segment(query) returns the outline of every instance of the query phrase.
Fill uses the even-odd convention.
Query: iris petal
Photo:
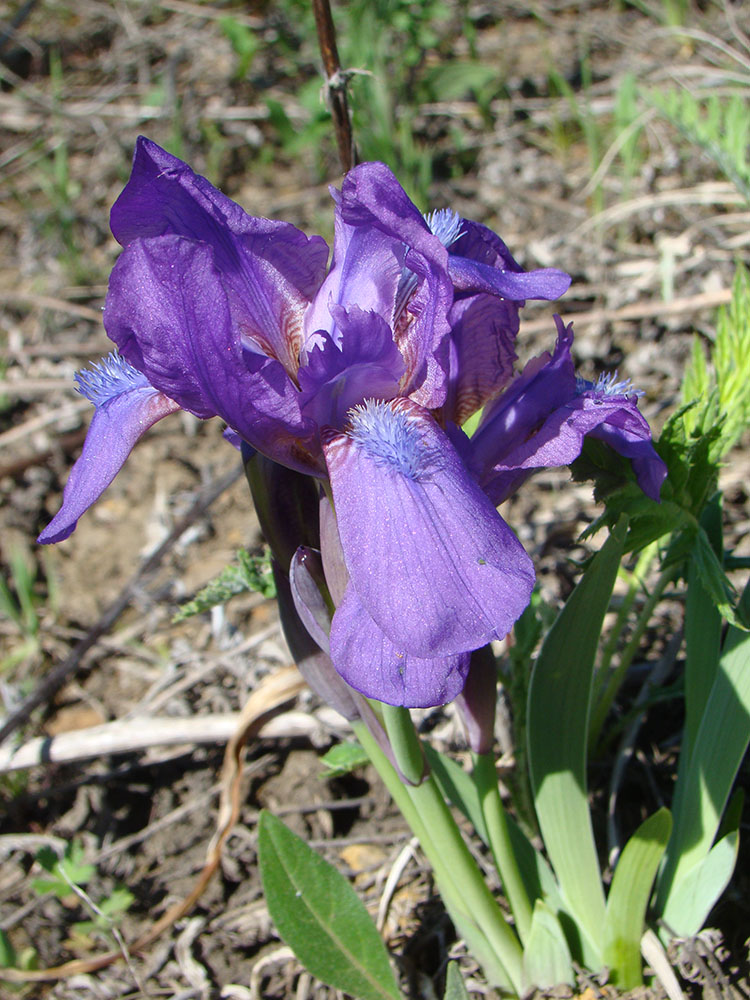
[[[73,532],[80,517],[101,495],[114,479],[138,439],[155,423],[167,415],[180,409],[179,405],[149,384],[147,379],[115,354],[93,369],[78,375],[81,392],[97,406],[86,437],[82,453],[72,469],[65,488],[61,509],[38,537],[38,541],[45,544],[64,540]]]
[[[330,638],[333,663],[346,682],[366,696],[393,705],[415,708],[445,704],[457,696],[463,687],[469,667],[470,653],[422,658],[398,649],[368,614],[361,602],[354,586],[350,584],[341,603],[334,616]]]
[[[345,559],[352,582],[368,613],[398,649],[423,658],[449,655],[473,649],[505,635],[528,603],[534,579],[533,566],[518,540],[468,473],[447,436],[427,412],[407,398],[370,404],[353,412],[351,430],[346,434],[324,432],[323,439]]]
[[[304,311],[323,280],[329,248],[321,237],[310,238],[290,224],[252,217],[183,162],[143,137],[138,138],[130,179],[113,207],[110,219],[113,235],[125,247],[137,239],[174,235],[207,245],[213,249],[215,264],[224,279],[235,322],[266,352],[279,360],[290,375],[294,372],[301,344]]]
[[[314,425],[300,414],[297,388],[278,361],[264,356],[248,355],[233,319],[225,287],[216,268],[212,248],[177,236],[167,236],[135,240],[119,257],[111,276],[104,314],[105,328],[127,359],[148,378],[150,383],[202,419],[218,414],[249,444],[281,463],[305,472],[318,472],[317,458],[304,450],[304,442],[313,440]]]

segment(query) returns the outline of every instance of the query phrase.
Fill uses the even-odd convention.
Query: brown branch
[[[356,154],[346,93],[347,79],[341,68],[336,41],[336,35],[329,0],[312,0],[320,49],[326,77],[326,97],[332,115],[342,170],[346,174],[356,162]]]

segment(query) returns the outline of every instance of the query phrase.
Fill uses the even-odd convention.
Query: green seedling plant
[[[84,888],[96,877],[96,866],[86,861],[86,848],[81,840],[74,838],[66,846],[61,854],[50,847],[45,847],[38,851],[35,859],[45,874],[32,879],[30,884],[34,893],[39,896],[51,895],[66,904],[74,900],[85,907],[91,914],[91,919],[74,922],[70,929],[69,946],[76,951],[89,951],[98,937],[108,944],[117,939],[117,927],[134,901],[134,895],[124,886],[115,886],[108,895],[94,901]]]

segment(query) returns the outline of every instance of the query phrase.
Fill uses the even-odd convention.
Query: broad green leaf
[[[363,1000],[398,1000],[400,995],[383,942],[367,911],[347,880],[278,819],[265,810],[260,813],[258,841],[260,869],[268,908],[279,933],[308,971],[323,982]]]
[[[447,966],[446,979],[446,986],[443,1000],[470,1000],[469,994],[460,971],[460,967],[457,961],[450,961]]]
[[[467,818],[484,844],[488,845],[489,840],[478,791],[470,775],[453,759],[437,751],[429,743],[424,743],[423,747],[428,764],[443,796]]]
[[[704,860],[712,846],[738,770],[750,741],[750,633],[729,627],[719,665],[698,730],[688,767],[678,778],[684,785],[675,793],[674,828],[667,850],[665,866],[660,876],[657,908],[662,915],[670,905],[669,896],[692,868]],[[740,603],[740,611],[745,616],[750,599],[750,583],[746,588]]]
[[[697,733],[716,674],[720,660],[723,620],[715,602],[704,585],[694,557],[689,559],[684,625],[686,650],[684,677],[685,720],[678,769],[678,776],[672,803],[673,813],[680,814],[682,797],[686,790],[685,773],[688,767]],[[700,521],[715,552],[721,559],[723,542],[721,494],[716,494],[701,514]]]
[[[604,960],[610,971],[611,981],[620,988],[629,989],[642,985],[640,943],[643,935],[646,913],[655,877],[671,832],[672,822],[668,809],[662,808],[643,822],[631,837],[623,850],[616,867],[607,902],[604,937]]]
[[[570,952],[561,924],[553,911],[542,900],[537,900],[532,916],[530,933],[524,951],[523,965],[525,987],[543,989],[566,983],[573,986],[575,979]]]
[[[354,770],[365,765],[369,762],[369,757],[356,740],[342,742],[333,746],[327,753],[320,758],[321,763],[327,768],[320,776],[322,780],[334,777],[338,777],[348,774]]]
[[[623,517],[591,563],[547,635],[533,670],[530,686],[527,731],[531,783],[542,836],[563,895],[576,924],[600,953],[605,914],[605,901],[587,799],[586,754],[593,671],[598,642],[624,548],[627,522]]]
[[[701,930],[711,910],[731,880],[736,862],[739,844],[739,832],[735,829],[717,842],[704,858],[677,882],[670,893],[662,916],[666,927],[678,937],[692,937]]]

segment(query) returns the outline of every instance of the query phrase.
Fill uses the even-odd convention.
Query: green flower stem
[[[505,811],[500,795],[494,755],[490,752],[483,754],[474,754],[473,776],[479,796],[492,854],[513,914],[521,942],[526,943],[530,931],[532,915],[532,905],[518,867],[511,843]]]
[[[509,986],[520,996],[522,981],[522,952],[518,939],[506,922],[467,847],[432,775],[415,787],[404,784],[367,729],[360,721],[352,724],[356,735],[417,838],[434,871],[438,887],[451,917],[468,946],[482,964],[486,974],[500,986]],[[391,716],[391,728],[401,725],[404,730],[400,738],[403,746],[412,743],[406,729],[414,730],[409,711]]]
[[[601,694],[593,712],[589,728],[589,749],[593,748],[598,741],[601,730],[626,673],[640,645],[641,640],[653,613],[667,586],[673,581],[675,574],[675,567],[670,567],[661,573],[638,618],[632,635],[622,653],[617,667],[611,674],[605,690]]]
[[[495,953],[483,931],[477,924],[467,908],[463,893],[455,883],[450,867],[444,860],[445,852],[437,846],[409,795],[408,790],[364,723],[355,720],[351,725],[360,744],[364,748],[399,809],[419,841],[425,855],[431,863],[440,894],[458,933],[463,939],[491,982],[507,990],[513,989],[509,975]]]
[[[409,710],[405,708],[379,703],[377,707],[382,714],[383,724],[400,770],[405,779],[412,784],[417,785],[423,780],[426,769],[426,763],[420,740],[411,720]]]

